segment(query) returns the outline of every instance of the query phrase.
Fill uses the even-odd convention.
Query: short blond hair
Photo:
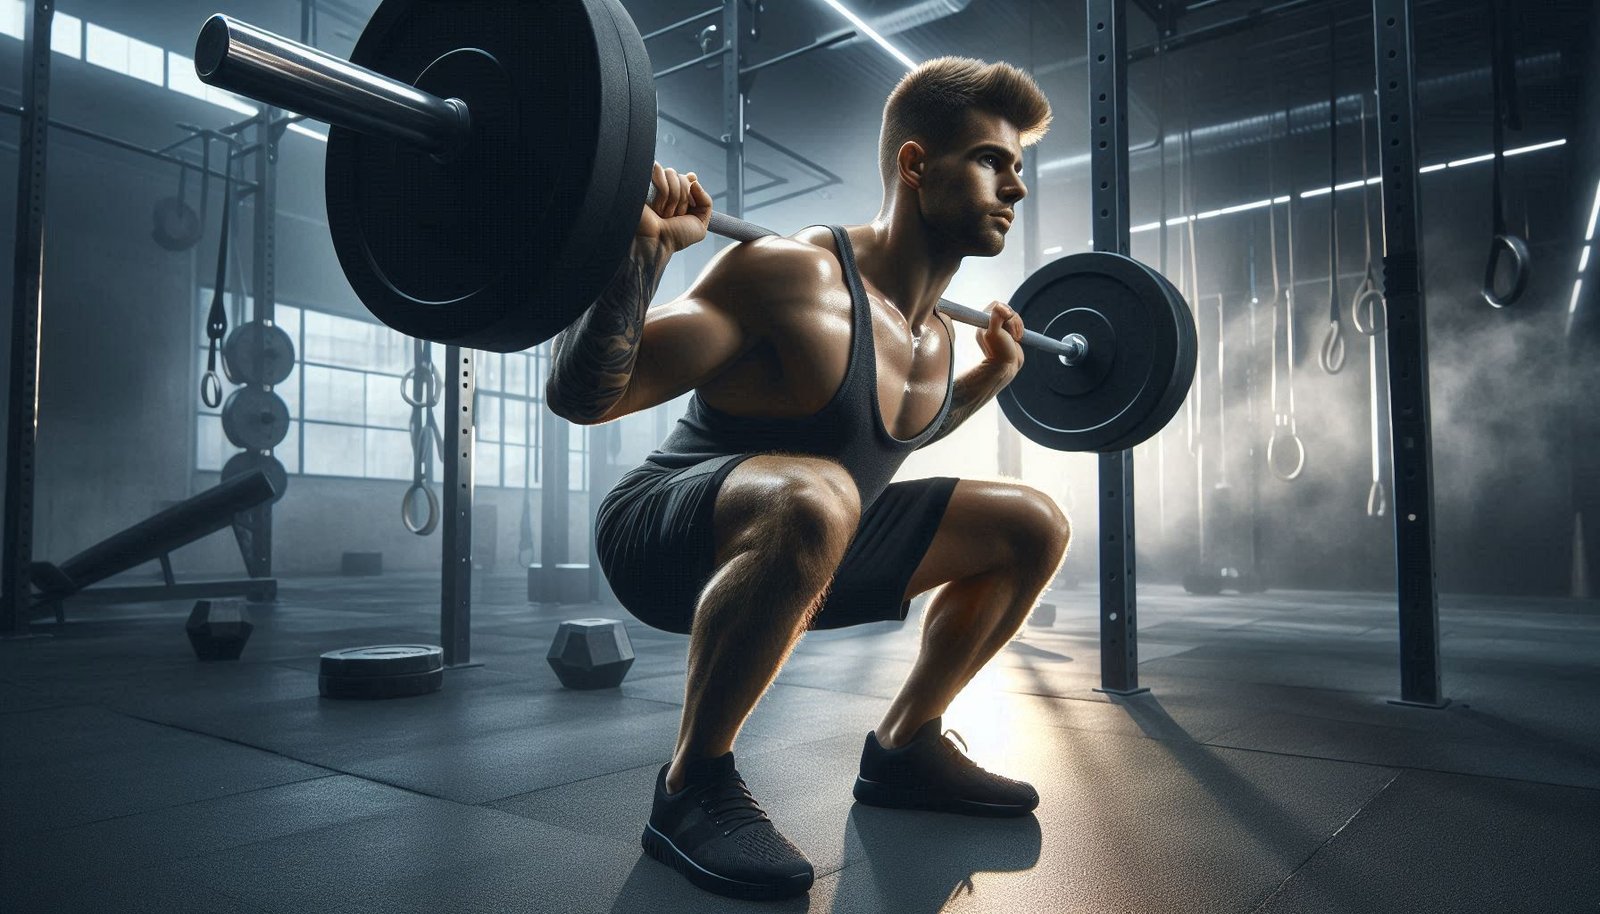
[[[886,189],[893,186],[899,148],[907,141],[916,140],[931,148],[947,148],[951,131],[965,128],[967,112],[976,110],[998,115],[1017,127],[1023,148],[1038,142],[1048,130],[1052,116],[1048,100],[1028,73],[1005,62],[990,63],[972,58],[949,56],[926,60],[904,76],[892,90],[885,104],[880,142],[880,172]]]

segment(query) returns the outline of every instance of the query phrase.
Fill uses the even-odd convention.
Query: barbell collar
[[[1079,364],[1088,356],[1088,341],[1082,334],[1074,332],[1060,340],[1067,351],[1058,355],[1059,360],[1065,365],[1071,367]]]
[[[465,142],[471,134],[470,112],[460,99],[444,99],[303,44],[218,13],[207,20],[198,37],[195,52],[196,74],[204,83],[340,127],[419,147],[437,155],[447,155]]]

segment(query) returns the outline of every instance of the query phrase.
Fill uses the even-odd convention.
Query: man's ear
[[[897,157],[899,180],[913,189],[919,189],[926,165],[926,150],[917,141],[906,141],[899,149]]]

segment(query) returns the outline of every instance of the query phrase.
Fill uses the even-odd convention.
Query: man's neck
[[[885,296],[906,318],[914,333],[929,322],[937,304],[960,265],[961,257],[940,252],[916,219],[894,219],[881,214],[866,226],[866,244],[855,244],[857,266],[864,278]]]

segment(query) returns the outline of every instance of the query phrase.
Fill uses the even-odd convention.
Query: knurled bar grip
[[[218,13],[207,20],[198,37],[195,54],[196,73],[203,82],[343,128],[419,147],[440,155],[447,154],[471,138],[471,119],[466,103],[456,98],[444,99],[324,52]],[[1087,340],[1076,332],[1059,341],[1032,330],[1024,330],[1023,344],[1056,355],[1067,366],[1079,365],[1087,356]],[[746,241],[777,234],[771,230],[714,210],[708,231],[733,240]],[[938,308],[956,320],[978,327],[988,327],[988,314],[941,298]],[[648,186],[645,203],[655,200],[654,184]]]

